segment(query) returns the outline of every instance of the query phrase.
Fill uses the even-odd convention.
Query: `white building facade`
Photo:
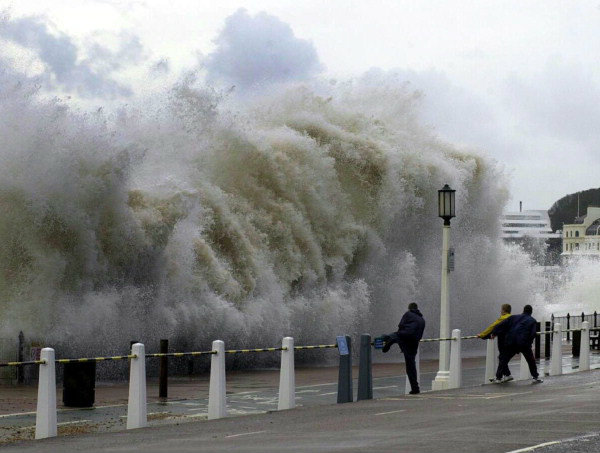
[[[527,210],[523,211],[507,212],[502,216],[501,237],[505,239],[521,239],[528,237],[542,239],[556,239],[561,237],[561,233],[555,233],[552,231],[550,219],[547,211],[543,210]]]
[[[600,256],[600,207],[588,206],[585,217],[578,217],[573,224],[564,224],[562,233],[563,241],[563,247],[562,256]]]

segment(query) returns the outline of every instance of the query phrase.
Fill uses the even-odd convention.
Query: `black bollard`
[[[358,389],[357,400],[373,399],[372,369],[372,360],[371,337],[369,334],[362,334],[361,336],[358,383]]]
[[[168,400],[168,357],[164,356],[160,357],[159,368],[159,398],[162,400]],[[160,339],[160,353],[168,353],[168,339]]]
[[[581,331],[574,331],[573,334],[572,349],[572,353],[573,357],[579,357],[580,355],[581,335]]]
[[[541,324],[540,322],[536,322],[536,332],[537,334],[535,338],[534,345],[534,355],[536,359],[540,359],[541,353],[541,336],[539,333],[541,329]]]
[[[567,322],[567,330],[571,329],[570,328],[570,315],[568,312],[566,316]],[[568,330],[567,332],[567,341],[570,341],[571,339],[571,334]]]
[[[548,359],[551,357],[551,334],[546,332],[545,336],[545,358]],[[545,324],[545,329],[543,329],[547,332],[551,331],[552,326],[550,321],[546,321]]]
[[[25,347],[24,334],[20,330],[18,338],[18,351],[17,360],[20,362],[24,361],[24,351]],[[24,384],[24,368],[22,365],[17,367],[17,384]]]
[[[353,401],[352,374],[352,360],[351,337],[346,335],[337,337],[338,350],[340,355],[339,364],[338,389],[337,403],[345,403]]]

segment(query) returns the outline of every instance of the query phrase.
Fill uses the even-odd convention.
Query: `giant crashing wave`
[[[3,79],[0,90],[0,207],[0,337],[15,336],[21,329],[30,337],[74,351],[119,351],[133,337],[149,344],[168,337],[178,346],[207,347],[213,339],[223,339],[229,346],[260,347],[276,345],[287,334],[301,343],[333,342],[335,335],[393,331],[408,303],[416,300],[428,321],[426,335],[438,334],[441,221],[437,216],[437,190],[447,183],[457,190],[457,215],[452,230],[458,265],[452,276],[452,327],[476,334],[496,313],[501,302],[527,302],[534,291],[527,257],[500,244],[498,219],[508,196],[501,166],[483,155],[444,143],[416,121],[420,95],[393,80],[386,83],[357,80],[337,84],[289,85],[244,98],[220,93],[186,80],[156,100],[121,109],[114,114],[82,113],[59,100],[44,101],[25,84]]]

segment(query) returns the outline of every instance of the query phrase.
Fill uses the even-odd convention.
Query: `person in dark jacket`
[[[490,338],[493,330],[496,326],[511,316],[511,312],[512,308],[510,304],[503,304],[501,307],[501,313],[500,317],[486,328],[485,330],[478,334],[479,338],[486,340]],[[502,379],[506,378],[510,380],[509,376],[511,376],[511,374],[507,364],[504,364],[502,368],[498,367],[496,374],[502,375]],[[504,349],[504,334],[500,333],[497,337],[498,340],[497,343],[499,354],[502,354]],[[493,382],[498,382],[498,378],[490,380]]]
[[[511,316],[496,326],[491,333],[492,337],[504,335],[504,350],[500,353],[498,370],[496,376],[496,382],[506,382],[514,379],[509,375],[503,377],[503,370],[508,370],[508,363],[512,357],[518,353],[522,354],[526,360],[531,374],[535,383],[543,382],[539,377],[535,360],[531,347],[536,335],[536,321],[532,316],[532,306],[526,305],[521,315]]]
[[[419,394],[420,390],[417,378],[417,374],[415,358],[418,350],[419,342],[422,338],[425,326],[425,321],[415,302],[408,305],[408,310],[403,316],[398,326],[398,330],[391,334],[383,336],[385,343],[382,352],[388,352],[391,347],[394,343],[398,343],[399,346],[404,355],[407,375],[411,386],[410,394]]]

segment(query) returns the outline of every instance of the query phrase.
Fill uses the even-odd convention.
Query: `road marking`
[[[585,435],[556,441],[554,441],[543,443],[529,447],[524,448],[507,452],[508,453],[521,453],[530,452],[542,447],[559,444],[588,438],[597,436],[597,434],[589,434]]]
[[[319,395],[321,396],[325,396],[334,395],[338,393],[339,392],[329,392],[327,393],[323,393]]]
[[[227,438],[231,438],[243,436],[250,435],[259,434],[267,432],[268,431],[256,431],[258,432],[253,432],[243,433],[226,436],[224,437]]]
[[[373,387],[374,391],[376,389],[378,389],[395,388],[399,386],[396,385],[389,385],[389,386]]]
[[[73,421],[57,423],[57,426],[67,425],[85,423],[91,423],[91,420],[75,420],[77,421]]]
[[[395,413],[404,412],[407,410],[394,410],[396,411],[392,411],[379,413],[374,414],[375,416],[391,414]]]

